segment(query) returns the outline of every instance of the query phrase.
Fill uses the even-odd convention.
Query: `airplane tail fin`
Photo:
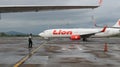
[[[120,27],[120,18],[115,25],[112,26],[114,27]]]
[[[99,6],[101,6],[101,5],[103,1],[104,0],[99,0]]]

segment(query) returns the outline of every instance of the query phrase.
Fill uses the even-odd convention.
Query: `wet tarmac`
[[[120,38],[89,38],[88,42],[83,42],[79,40],[75,41],[72,41],[68,39],[53,39],[49,41],[47,41],[43,40],[38,37],[33,38],[33,47],[32,49],[28,49],[28,45],[27,38],[25,37],[1,37],[0,40],[0,67],[14,67],[16,66],[14,65],[19,63],[21,59],[25,58],[26,56],[30,56],[18,67],[120,67]],[[106,42],[108,47],[108,51],[106,52],[104,52],[104,46]]]

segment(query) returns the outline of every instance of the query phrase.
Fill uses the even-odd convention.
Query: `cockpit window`
[[[42,32],[45,33],[45,31]]]

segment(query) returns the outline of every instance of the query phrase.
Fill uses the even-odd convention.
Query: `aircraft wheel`
[[[87,41],[87,38],[83,38],[83,41]]]

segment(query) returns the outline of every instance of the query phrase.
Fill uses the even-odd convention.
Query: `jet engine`
[[[80,40],[81,39],[80,35],[71,35],[70,39],[73,40]]]

